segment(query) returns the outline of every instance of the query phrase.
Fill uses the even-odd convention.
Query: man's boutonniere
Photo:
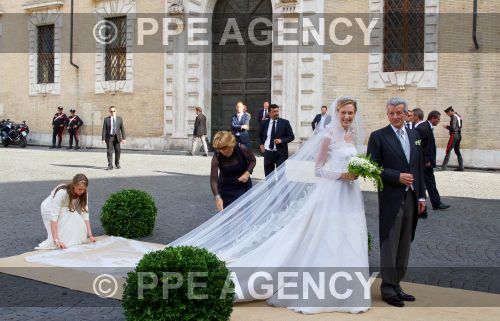
[[[416,140],[415,143],[416,146],[421,146],[421,140],[419,139],[420,140]]]

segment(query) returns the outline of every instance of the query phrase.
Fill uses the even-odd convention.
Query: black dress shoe
[[[115,165],[116,169],[120,169],[122,167],[119,165]]]
[[[433,210],[446,210],[451,207],[449,206],[451,205],[446,205],[442,203],[440,203],[437,207],[433,207]]]
[[[381,299],[390,305],[398,307],[404,307],[404,302],[397,294],[397,296],[385,297],[384,299],[384,297]]]
[[[105,169],[108,170],[113,170],[113,166],[109,166]]]
[[[401,289],[396,289],[397,294],[400,300],[401,299],[403,301],[407,301],[412,302],[416,300],[416,299],[413,295],[407,294]]]
[[[457,168],[453,171],[464,171],[464,168]]]
[[[70,147],[67,147],[67,149],[72,149],[72,146],[68,146]]]

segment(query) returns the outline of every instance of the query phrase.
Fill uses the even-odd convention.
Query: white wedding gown
[[[354,144],[341,143],[338,147],[333,142],[329,147],[328,160],[323,169],[323,173],[330,173],[330,178],[321,178],[307,198],[295,203],[297,207],[292,207],[286,210],[299,212],[286,225],[270,237],[258,247],[235,260],[231,259],[231,250],[216,254],[226,261],[229,269],[237,270],[244,267],[255,267],[255,272],[261,267],[297,267],[304,271],[310,271],[306,268],[323,268],[330,267],[339,270],[347,270],[354,278],[354,270],[362,273],[366,280],[369,276],[368,239],[363,198],[358,181],[350,182],[340,180],[332,173],[340,173],[347,172],[347,165],[352,156],[358,155]],[[350,299],[334,300],[327,302],[322,302],[320,307],[299,307],[285,306],[295,311],[304,313],[341,312],[357,313],[367,311],[370,306],[370,299],[359,299],[359,296],[354,296]],[[270,305],[283,306],[282,300],[278,300],[279,293],[275,292],[267,301]],[[237,280],[242,283],[248,280]],[[267,226],[272,228],[272,223]]]

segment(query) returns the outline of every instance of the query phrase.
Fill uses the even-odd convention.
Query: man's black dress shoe
[[[401,289],[396,289],[397,294],[400,300],[401,299],[403,301],[408,301],[412,302],[416,300],[417,299],[413,296],[409,294],[407,294]]]
[[[390,305],[398,307],[402,307],[405,305],[403,300],[401,298],[400,300],[399,294],[398,296],[384,297],[381,299]]]
[[[446,205],[442,203],[440,203],[437,207],[433,207],[433,210],[445,210],[451,207],[449,206],[451,205]]]
[[[464,171],[464,168],[457,168],[453,171]]]
[[[116,169],[120,169],[122,167],[119,165],[115,165]]]
[[[108,170],[113,170],[113,166],[109,166],[105,169]]]

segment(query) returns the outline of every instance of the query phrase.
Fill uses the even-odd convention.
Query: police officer
[[[59,105],[58,109],[57,107],[58,111],[54,116],[52,122],[53,133],[52,140],[52,144],[51,149],[56,148],[56,138],[57,136],[58,140],[57,148],[61,148],[62,138],[63,131],[68,119],[66,115],[66,114],[63,113],[63,107]]]
[[[75,141],[75,145],[74,149],[76,150],[80,149],[79,144],[79,129],[83,124],[83,122],[80,117],[76,115],[76,110],[71,108],[70,112],[70,116],[68,118],[67,127],[69,135],[69,144],[68,149],[72,149],[73,141],[73,137]]]
[[[464,167],[463,160],[460,150],[461,134],[462,122],[462,118],[454,110],[452,106],[450,106],[444,111],[450,118],[450,125],[443,125],[443,127],[449,131],[450,137],[446,149],[446,154],[441,167],[442,170],[447,170],[447,166],[452,148],[457,156],[459,166],[455,171],[464,171]]]

